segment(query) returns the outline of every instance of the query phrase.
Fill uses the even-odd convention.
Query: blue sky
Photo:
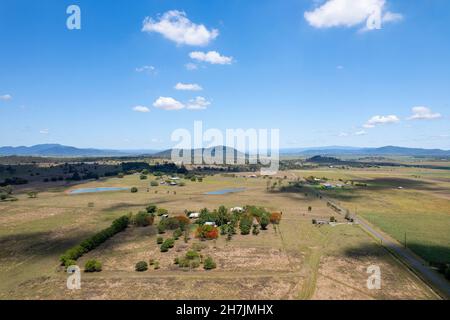
[[[205,128],[279,128],[281,147],[306,147],[332,145],[369,146],[397,145],[402,146],[450,149],[450,2],[446,0],[282,0],[247,0],[181,1],[163,0],[129,1],[85,0],[79,1],[47,0],[43,1],[1,0],[0,8],[0,145],[31,145],[41,143],[58,143],[80,147],[131,149],[141,148],[158,149],[173,146],[169,135],[177,128],[193,129],[194,120],[202,120]],[[81,30],[69,30],[66,25],[68,5],[77,4],[81,10]],[[375,19],[375,25],[366,26],[371,19]]]

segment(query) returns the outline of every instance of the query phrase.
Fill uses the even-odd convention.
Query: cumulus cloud
[[[373,128],[378,125],[394,123],[396,123],[400,121],[398,117],[395,115],[382,116],[376,115],[369,119],[363,126],[365,128]]]
[[[176,10],[172,10],[163,14],[157,21],[149,17],[144,18],[142,32],[155,32],[159,33],[168,39],[180,45],[185,44],[185,45],[202,46],[207,45],[219,35],[219,31],[215,29],[208,30],[203,24],[195,24],[188,19],[185,12]]]
[[[146,113],[151,111],[150,110],[148,107],[139,105],[132,108],[132,110],[136,112]]]
[[[141,73],[145,72],[151,74],[157,73],[156,72],[156,68],[154,66],[148,65],[144,65],[146,66],[139,67],[135,69],[137,73],[138,72]]]
[[[49,129],[45,128],[47,129],[43,129],[39,131],[39,133],[45,135],[49,134]]]
[[[159,97],[153,104],[154,107],[165,110],[179,110],[185,108],[184,104],[170,97]]]
[[[410,120],[429,120],[441,118],[443,116],[439,113],[433,113],[431,109],[427,107],[423,106],[417,106],[412,108],[412,115],[407,119]]]
[[[177,90],[190,91],[200,91],[204,89],[199,85],[197,84],[189,84],[181,83],[177,83],[174,88]]]
[[[367,30],[381,29],[382,23],[396,22],[404,17],[400,14],[391,12],[386,10],[386,0],[328,0],[313,10],[305,12],[304,16],[308,23],[315,28],[346,27],[352,27],[365,24],[362,29]]]
[[[355,132],[355,135],[360,136],[365,135],[368,133],[364,130],[359,131]]]
[[[5,95],[1,95],[0,98],[1,101],[7,101],[12,100],[12,96],[9,94],[3,94]]]
[[[187,106],[188,109],[197,110],[202,110],[207,108],[207,107],[212,103],[205,98],[200,96],[198,96],[194,99],[189,100],[189,102]]]
[[[190,58],[203,62],[207,62],[213,64],[220,64],[224,65],[227,64],[231,64],[233,61],[233,57],[222,56],[221,54],[216,51],[203,52],[199,51],[194,51],[189,54]]]

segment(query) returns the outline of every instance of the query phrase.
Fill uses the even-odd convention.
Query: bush
[[[259,224],[260,224],[262,230],[267,230],[267,226],[269,225],[270,221],[268,214],[265,214],[261,216],[259,220]]]
[[[73,265],[77,265],[77,262],[75,260],[71,260],[69,259],[65,261],[64,265],[66,268]]]
[[[179,228],[180,229],[176,229],[173,233],[173,236],[175,240],[178,240],[180,236],[181,237],[183,235],[183,231]]]
[[[260,233],[259,226],[255,224],[253,225],[252,234],[254,235],[258,235]]]
[[[143,211],[141,211],[135,215],[134,220],[135,225],[139,227],[145,227],[153,224],[154,220],[154,216],[153,215]]]
[[[158,233],[160,234],[164,234],[166,229],[166,225],[163,220],[159,222],[157,229],[158,229]]]
[[[149,213],[155,213],[157,210],[157,206],[153,204],[151,204],[146,207],[146,211]]]
[[[135,267],[135,271],[139,272],[143,272],[148,270],[148,266],[147,262],[143,261],[139,261],[141,262],[136,263]]]
[[[330,217],[330,222],[336,222],[336,218],[333,216]]]
[[[204,263],[204,269],[207,270],[215,269],[216,268],[216,264],[212,258],[208,256],[205,260]]]
[[[308,208],[309,213],[310,212],[312,211],[312,207],[310,205]]]
[[[199,255],[197,251],[193,250],[189,250],[186,254],[186,258],[190,260],[192,260],[200,257],[199,256]]]
[[[146,180],[147,179],[147,175],[143,174],[140,175],[140,180]]]
[[[98,272],[102,271],[102,265],[99,261],[92,259],[93,260],[88,260],[85,265],[85,272]]]
[[[164,241],[165,240],[161,237],[158,237],[157,240],[157,244],[162,244]]]
[[[239,225],[240,230],[242,235],[248,235],[250,232],[253,222],[253,217],[248,215],[244,215],[241,219]]]
[[[160,216],[168,214],[168,210],[163,208],[158,208],[156,211],[157,216]]]
[[[175,242],[174,239],[168,238],[170,239],[166,239],[162,244],[160,248],[161,253],[162,252],[166,252],[171,248],[173,248]]]
[[[157,187],[159,185],[157,181],[156,180],[152,180],[150,183],[150,186],[155,187]]]
[[[132,187],[130,190],[131,193],[137,193],[138,191],[137,187]]]

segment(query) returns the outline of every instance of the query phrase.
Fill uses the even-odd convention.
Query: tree
[[[308,208],[309,213],[310,212],[312,211],[312,207],[310,205]]]
[[[226,207],[222,205],[221,205],[217,211],[217,216],[216,221],[215,221],[218,226],[221,226],[227,224],[230,220],[230,216]]]
[[[258,235],[260,231],[259,230],[259,226],[256,224],[253,225],[252,234],[254,235]]]
[[[143,211],[140,211],[135,215],[134,220],[135,225],[139,227],[145,227],[153,224],[154,220],[154,215]]]
[[[150,186],[155,187],[157,187],[159,185],[157,181],[156,180],[152,180],[150,183]]]
[[[244,215],[241,219],[239,225],[240,230],[242,235],[248,235],[250,232],[253,222],[253,217],[248,215]]]
[[[168,210],[163,208],[158,208],[156,211],[157,216],[161,216],[166,215],[168,214]]]
[[[140,176],[140,180],[146,180],[147,179],[147,175],[141,174]]]
[[[270,222],[273,224],[279,224],[281,219],[281,213],[277,212],[273,212],[270,217]]]
[[[131,193],[137,193],[138,191],[137,187],[132,187],[130,190]]]
[[[149,204],[146,208],[146,211],[149,213],[155,213],[157,209],[157,206],[153,204]]]
[[[37,198],[37,194],[39,193],[31,191],[27,193],[28,197],[31,198]]]
[[[268,214],[265,214],[261,216],[259,220],[260,225],[262,230],[267,230],[267,226],[269,225],[270,221]]]

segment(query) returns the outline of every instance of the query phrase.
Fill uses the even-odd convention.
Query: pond
[[[82,188],[73,190],[68,193],[71,194],[76,194],[93,193],[102,192],[121,191],[128,190],[131,188],[119,187],[99,187],[95,188]]]
[[[230,188],[228,189],[223,189],[215,191],[213,191],[205,193],[207,195],[221,195],[231,193],[243,192],[246,189],[244,188]]]

